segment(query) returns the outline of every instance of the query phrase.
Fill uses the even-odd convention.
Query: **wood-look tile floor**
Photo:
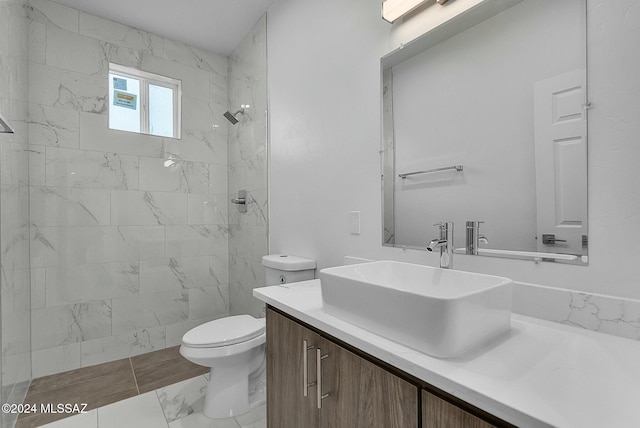
[[[20,428],[38,427],[50,422],[74,415],[70,413],[41,412],[41,405],[76,404],[83,407],[87,411],[132,397],[188,379],[208,373],[208,368],[196,365],[183,358],[178,352],[179,346],[102,364],[73,370],[36,379],[32,381],[24,402],[30,405],[35,404],[37,411],[33,413],[21,413],[15,427]]]

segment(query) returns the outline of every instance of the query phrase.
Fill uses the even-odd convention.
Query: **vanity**
[[[424,383],[365,353],[270,306],[267,310],[267,358],[268,396],[272,398],[268,410],[268,427],[353,427],[418,428],[420,419],[423,426],[471,427],[486,428],[497,426],[512,426],[448,395],[428,384]]]
[[[267,304],[267,418],[269,427],[492,427],[640,427],[640,414],[636,411],[640,397],[640,342],[575,328],[512,313],[510,332],[480,347],[453,358],[436,358],[354,325],[323,311],[320,279],[282,286],[256,288],[253,295]]]

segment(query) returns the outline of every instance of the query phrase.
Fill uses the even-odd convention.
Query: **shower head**
[[[233,125],[237,124],[239,120],[235,117],[239,114],[244,114],[245,109],[243,106],[242,108],[234,113],[227,111],[224,113],[224,117]]]

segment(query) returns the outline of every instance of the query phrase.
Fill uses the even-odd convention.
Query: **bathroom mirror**
[[[465,221],[481,221],[480,232],[489,242],[480,244],[479,255],[522,258],[584,265],[588,262],[587,203],[587,121],[586,66],[586,0],[514,0],[493,3],[493,11],[470,10],[382,58],[382,109],[383,245],[423,249],[439,233],[433,224],[445,221],[454,221],[454,247],[456,253],[466,253]],[[495,3],[503,3],[502,10],[495,11]]]

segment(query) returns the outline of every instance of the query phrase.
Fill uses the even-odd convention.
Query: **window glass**
[[[179,139],[181,135],[181,80],[115,64],[109,64],[109,128],[119,130]]]
[[[174,92],[171,88],[149,84],[149,133],[153,135],[172,137],[174,136],[174,128],[173,124],[174,120],[173,102]]]
[[[122,76],[114,73],[110,73],[109,78],[109,128],[141,133],[140,92],[140,81],[134,78]]]

